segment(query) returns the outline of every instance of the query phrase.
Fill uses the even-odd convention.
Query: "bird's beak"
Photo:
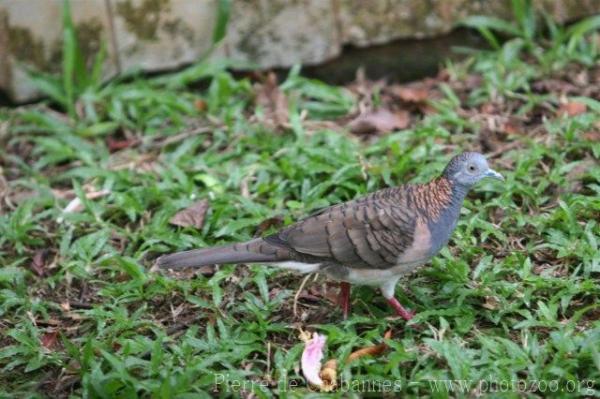
[[[499,180],[504,181],[505,179],[501,174],[496,171],[492,169],[488,169],[486,173],[485,174],[486,177],[489,177],[494,178]]]

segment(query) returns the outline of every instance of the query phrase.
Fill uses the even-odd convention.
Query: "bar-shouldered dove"
[[[254,263],[267,264],[304,273],[318,272],[341,282],[340,301],[345,318],[349,309],[350,283],[378,286],[387,300],[399,316],[409,321],[414,315],[402,306],[394,296],[395,286],[400,278],[426,263],[446,245],[457,223],[463,201],[472,186],[485,177],[503,179],[502,175],[490,168],[484,156],[475,152],[466,152],[453,157],[440,176],[426,184],[408,184],[380,190],[363,197],[323,209],[284,228],[274,234],[245,242],[217,247],[191,250],[162,256],[156,261],[160,268],[198,267],[211,264]]]

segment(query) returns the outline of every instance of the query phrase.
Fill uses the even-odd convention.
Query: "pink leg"
[[[403,318],[408,321],[412,319],[414,315],[414,313],[404,308],[400,303],[395,297],[390,297],[392,298],[387,299],[389,304],[393,307],[396,313]]]
[[[350,291],[351,287],[349,282],[340,282],[340,290],[338,298],[338,302],[342,309],[343,315],[343,320],[347,320],[350,308]]]

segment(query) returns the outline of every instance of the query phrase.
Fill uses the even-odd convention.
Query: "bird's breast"
[[[397,262],[399,265],[408,264],[412,264],[422,262],[426,262],[432,255],[432,237],[428,223],[422,218],[417,218],[413,235],[413,239],[410,245],[398,258]]]

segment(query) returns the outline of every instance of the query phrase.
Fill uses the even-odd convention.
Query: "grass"
[[[303,397],[311,392],[302,379],[298,364],[303,347],[298,337],[300,328],[327,334],[327,358],[345,359],[356,348],[381,342],[386,329],[394,332],[386,353],[340,367],[341,396],[362,396],[369,385],[395,395],[443,398],[488,393],[504,397],[543,397],[600,396],[600,285],[600,231],[599,104],[592,83],[577,85],[578,76],[599,74],[598,35],[584,35],[583,29],[558,32],[546,43],[529,27],[523,38],[510,39],[493,51],[477,53],[463,63],[449,64],[430,90],[438,94],[429,106],[435,111],[419,117],[408,129],[364,138],[350,135],[337,121],[356,110],[360,97],[348,89],[302,78],[295,69],[280,87],[288,100],[289,124],[281,128],[264,122],[268,110],[255,105],[256,83],[247,78],[235,78],[221,65],[200,64],[180,73],[154,79],[137,78],[100,85],[91,83],[79,92],[66,83],[66,95],[55,95],[54,101],[0,111],[0,193],[6,180],[0,218],[0,397],[202,397],[239,395]],[[402,302],[419,313],[411,326],[394,317],[378,292],[368,287],[354,287],[352,316],[345,322],[326,297],[332,289],[324,279],[309,282],[299,304],[301,318],[292,315],[292,302],[302,278],[262,266],[223,266],[212,276],[186,274],[173,277],[149,271],[153,258],[162,253],[250,238],[265,220],[283,215],[285,224],[315,209],[397,183],[426,181],[437,175],[451,156],[463,150],[479,150],[490,154],[490,162],[508,178],[504,184],[483,182],[469,195],[451,244],[428,266],[404,281],[397,291]],[[208,199],[211,208],[201,229],[171,226],[168,219],[199,199]],[[84,203],[82,211],[64,214],[62,210],[75,195]],[[91,200],[84,193],[104,189],[111,194]],[[571,103],[586,104],[582,112],[568,112]],[[206,89],[195,89],[189,85],[202,78]]]

